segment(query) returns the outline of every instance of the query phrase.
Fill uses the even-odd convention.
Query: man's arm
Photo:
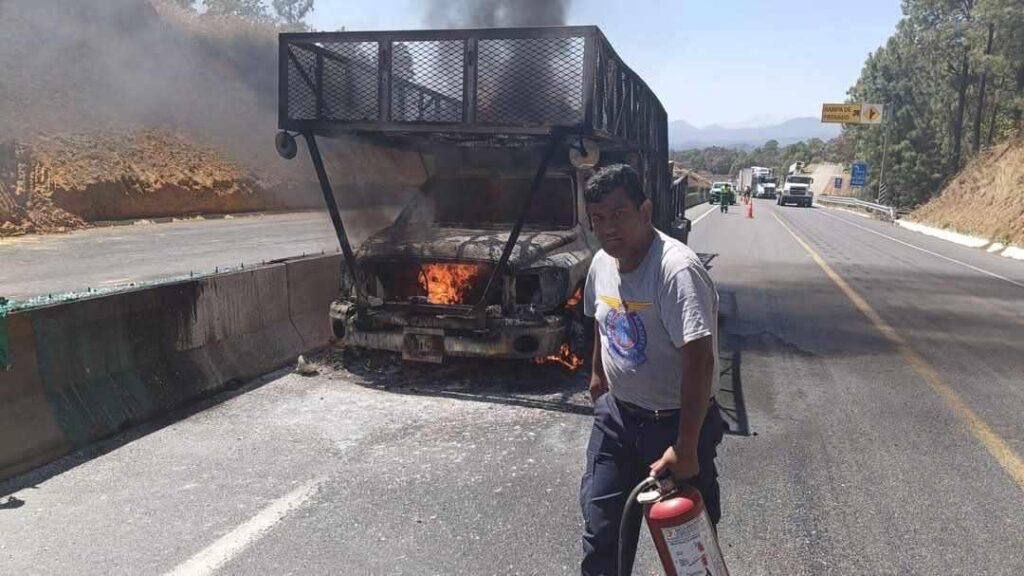
[[[592,401],[596,402],[597,399],[609,390],[601,356],[601,340],[600,331],[595,319],[594,332],[594,345],[592,361],[592,372],[590,381],[589,390]]]
[[[675,444],[667,450],[663,456],[651,466],[652,473],[656,474],[667,467],[678,481],[697,476],[699,472],[698,455],[698,445],[701,428],[707,411],[713,383],[715,362],[712,336],[706,336],[686,344],[681,348],[684,378],[681,384],[681,404],[677,437]]]

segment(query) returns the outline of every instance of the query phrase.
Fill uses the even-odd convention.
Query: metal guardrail
[[[891,220],[896,220],[896,212],[895,208],[861,200],[856,198],[824,195],[815,195],[815,202],[823,204],[832,204],[855,207],[879,213]]]

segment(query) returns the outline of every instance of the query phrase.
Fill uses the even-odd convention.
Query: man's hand
[[[589,391],[592,402],[596,402],[603,394],[607,393],[609,389],[604,379],[595,374],[591,376],[589,387]]]
[[[698,475],[700,470],[697,455],[695,451],[682,451],[671,445],[665,452],[661,458],[653,463],[650,468],[652,476],[656,476],[665,469],[669,470],[674,480],[679,481],[683,481],[694,477]]]

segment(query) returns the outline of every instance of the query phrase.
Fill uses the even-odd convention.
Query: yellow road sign
[[[842,104],[829,104],[825,103],[822,108],[821,122],[826,123],[859,124],[881,124],[883,117],[883,106],[879,104],[862,103]]]
[[[862,104],[826,104],[822,106],[821,122],[826,123],[861,124]]]
[[[861,123],[866,124],[879,124],[882,122],[883,114],[883,105],[864,103],[862,104],[861,117]]]

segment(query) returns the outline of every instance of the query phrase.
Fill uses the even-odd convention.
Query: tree
[[[263,0],[203,0],[203,3],[206,8],[206,14],[213,16],[220,16],[229,15],[260,23],[273,23],[273,18],[269,12]]]
[[[844,131],[853,143],[856,156],[872,165],[872,186],[876,186],[886,130],[889,134],[889,148],[886,163],[886,183],[894,190],[900,204],[910,208],[933,197],[962,166],[967,152],[977,153],[981,147],[984,118],[989,122],[990,143],[1010,135],[1015,104],[1024,94],[1024,77],[1018,89],[1013,76],[1019,69],[1024,76],[1024,0],[904,0],[904,16],[886,44],[868,56],[860,76],[848,93],[851,102],[882,102],[886,107],[885,127],[857,126]],[[990,50],[988,40],[990,31],[995,36]]]
[[[307,27],[304,21],[305,17],[311,12],[314,6],[314,0],[273,0],[272,3],[274,10],[281,22],[287,27],[295,29],[304,29]]]
[[[171,3],[189,11],[195,11],[195,0],[171,0]]]

